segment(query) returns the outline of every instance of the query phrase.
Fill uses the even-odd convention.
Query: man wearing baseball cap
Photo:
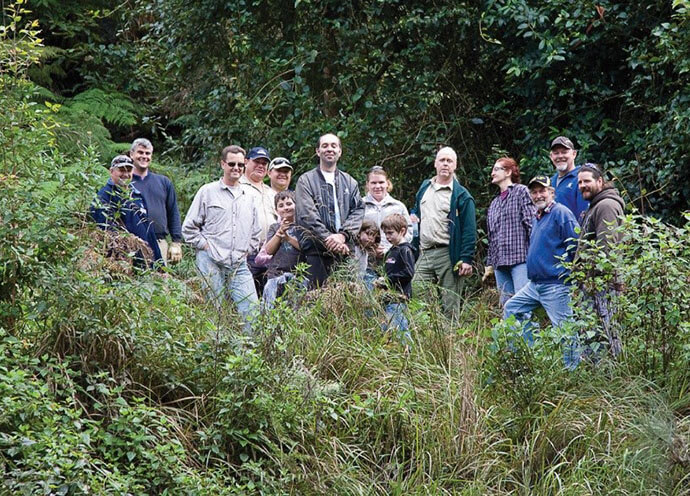
[[[572,141],[568,138],[564,136],[558,136],[551,142],[550,153],[550,158],[557,171],[551,179],[551,184],[555,189],[555,200],[569,209],[574,215],[578,222],[581,220],[582,213],[588,209],[589,202],[584,199],[578,187],[578,175],[579,167],[575,167],[575,160],[577,153]]]
[[[538,211],[533,221],[526,263],[529,281],[504,306],[504,320],[514,315],[519,322],[540,305],[544,308],[553,326],[558,327],[573,314],[570,305],[570,284],[565,281],[570,271],[563,266],[563,260],[572,261],[577,242],[576,228],[578,224],[572,212],[555,200],[554,190],[548,177],[544,175],[537,175],[528,182],[530,196]],[[564,357],[566,367],[573,369],[578,363],[570,354],[566,353]],[[528,343],[532,342],[531,330],[525,329],[525,337]]]
[[[255,252],[249,253],[247,257],[247,263],[254,279],[258,295],[260,296],[265,282],[266,267],[257,265],[255,260],[259,247],[263,245],[269,227],[277,221],[277,217],[274,204],[275,192],[271,187],[264,183],[270,158],[268,150],[260,145],[250,149],[245,158],[245,170],[239,181],[242,186],[254,196],[259,212],[259,223],[261,230],[259,244]]]
[[[153,262],[162,261],[162,256],[155,233],[155,229],[147,215],[146,203],[142,195],[131,183],[134,164],[131,158],[125,155],[118,155],[111,161],[109,169],[110,177],[104,187],[99,190],[96,201],[92,204],[90,211],[92,218],[102,229],[115,231],[124,229],[147,243],[152,252]],[[145,259],[139,251],[135,259],[141,261]]]
[[[276,157],[269,163],[268,172],[271,189],[277,193],[289,189],[293,168],[289,160],[283,157]]]

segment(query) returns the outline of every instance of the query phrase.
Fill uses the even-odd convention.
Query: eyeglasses
[[[243,168],[245,164],[242,162],[225,162],[226,166],[227,166],[230,168]]]
[[[507,170],[504,167],[500,166],[494,166],[492,169],[492,171],[496,171],[498,172]]]

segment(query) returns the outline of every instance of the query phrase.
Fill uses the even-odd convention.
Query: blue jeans
[[[401,343],[408,346],[412,344],[411,336],[409,330],[409,324],[405,314],[407,307],[405,303],[390,303],[385,305],[385,310],[387,321],[381,326],[384,331],[392,328],[396,330],[397,336]]]
[[[505,304],[512,296],[529,282],[527,271],[526,262],[509,266],[501,266],[495,267],[494,271],[497,287],[500,292],[500,305],[505,307]]]
[[[518,321],[526,320],[524,315],[528,314],[540,305],[544,308],[554,328],[560,327],[562,323],[572,317],[572,309],[570,305],[570,286],[566,284],[552,283],[535,283],[530,281],[525,285],[504,305],[504,320],[514,315]],[[576,336],[564,337],[563,359],[565,367],[570,370],[576,368],[580,360],[579,343]],[[523,329],[523,337],[530,346],[535,342],[529,322]]]
[[[197,251],[196,258],[197,266],[202,276],[209,296],[220,309],[229,295],[235,303],[238,311],[245,321],[245,331],[249,331],[251,327],[251,322],[256,313],[258,305],[258,300],[253,277],[244,259],[233,267],[226,267],[215,262],[205,250]]]

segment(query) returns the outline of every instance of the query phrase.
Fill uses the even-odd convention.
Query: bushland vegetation
[[[39,33],[19,4],[2,32],[0,87],[0,326],[0,494],[657,494],[688,495],[690,477],[690,224],[687,216],[670,223],[630,214],[623,227],[625,239],[609,253],[593,255],[589,269],[576,275],[585,284],[619,275],[626,287],[615,319],[625,348],[617,362],[606,358],[566,373],[560,362],[560,338],[545,326],[537,346],[529,349],[498,320],[497,294],[476,284],[468,294],[459,321],[452,326],[442,314],[432,292],[419,291],[410,306],[414,347],[409,354],[379,325],[384,314],[376,298],[348,278],[347,269],[331,285],[296,309],[285,303],[263,318],[252,338],[241,337],[241,323],[230,307],[220,313],[204,304],[190,255],[171,273],[133,273],[128,262],[104,259],[101,243],[110,242],[86,220],[85,213],[96,189],[105,179],[100,147],[113,144],[105,135],[90,134],[87,120],[80,129],[56,105],[43,105],[42,90],[28,77],[40,58]],[[165,166],[174,178],[183,177],[186,167],[171,158]],[[581,310],[573,326],[589,332],[588,312]],[[191,190],[199,177],[190,174],[183,182]],[[216,20],[214,10],[189,10]],[[65,147],[64,136],[76,138]]]

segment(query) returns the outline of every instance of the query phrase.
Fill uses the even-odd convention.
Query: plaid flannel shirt
[[[532,221],[535,216],[536,208],[532,202],[527,187],[520,184],[514,184],[509,187],[507,196],[502,199],[500,194],[491,202],[487,215],[487,229],[489,244],[487,260],[487,265],[496,267],[513,265],[522,263],[526,261],[532,225]]]

